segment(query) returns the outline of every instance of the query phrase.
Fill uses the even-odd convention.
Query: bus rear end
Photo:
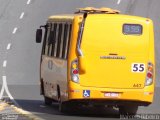
[[[77,58],[72,58],[71,68],[70,72],[71,80],[69,83],[69,100],[86,101],[95,101],[92,103],[102,103],[105,105],[109,105],[118,106],[121,113],[127,113],[135,114],[139,106],[146,106],[152,103],[154,94],[155,74],[154,46],[153,28],[153,24],[150,19],[132,16],[123,15],[107,14],[88,14],[87,18],[86,18],[80,47],[83,53],[83,59],[85,63],[85,71],[81,73],[81,68],[79,68],[80,60]]]

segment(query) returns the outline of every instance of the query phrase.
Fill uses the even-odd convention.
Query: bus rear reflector
[[[148,64],[147,72],[145,85],[148,86],[152,84],[153,82],[153,65],[150,61]]]
[[[79,74],[78,67],[78,63],[77,59],[76,59],[72,61],[71,66],[71,80],[76,83],[79,83]]]
[[[151,73],[147,73],[147,77],[150,78],[152,78],[152,74]]]
[[[77,69],[75,69],[71,72],[74,74],[78,74],[79,73]]]

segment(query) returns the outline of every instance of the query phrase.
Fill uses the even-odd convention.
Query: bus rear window
[[[133,35],[131,34],[136,35],[141,35],[142,33],[142,25],[138,24],[124,24],[123,27],[123,33],[127,35]]]

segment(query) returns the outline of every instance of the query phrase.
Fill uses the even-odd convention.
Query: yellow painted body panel
[[[105,87],[114,88],[133,88],[134,83],[135,84],[141,84],[141,88],[143,88],[145,82],[146,70],[142,73],[133,73],[131,70],[131,65],[134,63],[144,63],[146,67],[148,62],[149,42],[149,26],[144,19],[140,18],[139,19],[134,17],[115,15],[91,15],[87,17],[81,46],[84,56],[86,60],[86,74],[80,76],[80,84],[83,86]],[[141,24],[143,27],[143,34],[141,35],[125,35],[122,31],[122,27],[124,23]],[[123,56],[127,59],[121,60],[123,59],[100,59],[100,56],[111,56],[108,54],[117,54],[117,56]]]
[[[92,100],[96,99],[97,101],[97,99],[102,100],[121,100],[132,101],[143,102],[147,102],[151,103],[153,101],[154,89],[154,85],[148,86],[144,87],[146,88],[140,89],[121,89],[105,88],[89,87],[83,87],[79,85],[72,82],[70,82],[70,88],[69,88],[71,92],[69,94],[69,100],[79,100],[88,99]],[[108,92],[109,93],[119,93],[119,97],[105,97],[105,95],[104,94]],[[90,97],[86,97],[86,99],[83,95],[83,90],[90,90]]]
[[[154,93],[155,75],[155,68],[154,45],[154,38],[153,25],[152,20],[145,18],[138,17],[134,16],[120,15],[114,15],[98,14],[94,15],[90,14],[92,15],[88,15],[86,20],[84,30],[81,46],[81,48],[85,58],[86,69],[85,74],[80,74],[79,76],[80,80],[79,84],[72,82],[70,76],[70,71],[71,61],[77,58],[76,47],[77,38],[78,36],[79,22],[81,22],[81,18],[77,16],[74,18],[72,36],[71,41],[71,45],[68,62],[68,70],[69,88],[68,90],[69,100],[80,99],[82,100],[86,98],[83,97],[83,90],[90,90],[91,95],[88,99],[102,99],[128,100],[148,102],[151,103],[153,100]],[[125,35],[122,31],[122,27],[124,23],[131,24],[141,24],[143,27],[143,31],[142,35]],[[145,86],[146,75],[147,67],[148,62],[152,62],[154,66],[154,73],[153,84],[149,86]],[[145,64],[145,69],[143,73],[132,73],[131,68],[132,63],[141,63]],[[116,92],[120,92],[121,94],[119,98],[114,98],[104,97],[104,93],[101,91]],[[100,59],[100,56],[109,56],[109,54],[116,54],[122,57],[124,56],[126,59],[123,60],[119,59]],[[141,84],[141,86],[137,88],[133,87],[135,83],[136,84]]]

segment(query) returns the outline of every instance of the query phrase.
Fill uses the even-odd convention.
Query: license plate
[[[104,96],[107,97],[119,97],[119,93],[104,93]]]

